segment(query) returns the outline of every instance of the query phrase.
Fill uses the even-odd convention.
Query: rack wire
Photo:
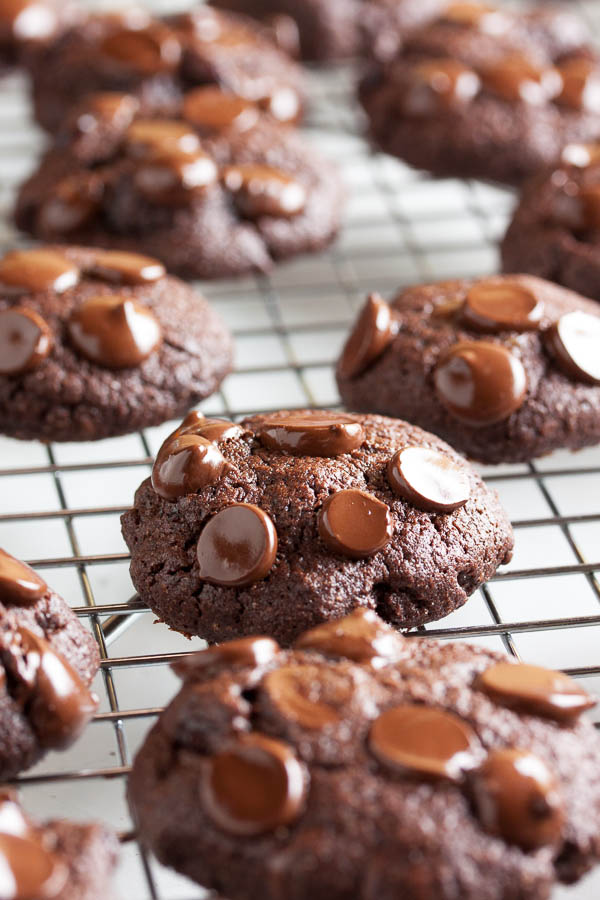
[[[149,474],[153,454],[172,427],[172,423],[142,433],[92,444],[39,445],[0,438],[0,546],[31,562],[70,603],[97,640],[103,662],[95,687],[102,700],[96,719],[74,749],[50,756],[18,780],[27,806],[35,815],[104,819],[126,837],[116,887],[127,900],[190,900],[204,895],[204,891],[160,867],[136,842],[124,799],[125,781],[135,749],[177,687],[169,665],[177,656],[203,646],[154,623],[152,614],[132,593],[126,549],[120,535],[119,516],[130,504],[135,487]],[[363,123],[353,96],[351,70],[338,68],[309,74],[311,113],[306,127],[313,142],[338,163],[349,192],[344,231],[328,252],[282,265],[269,275],[200,286],[235,332],[238,366],[219,392],[202,406],[204,412],[236,418],[247,413],[290,406],[331,406],[340,403],[331,370],[351,321],[368,290],[391,294],[401,285],[447,277],[483,275],[498,269],[496,241],[503,230],[514,199],[509,191],[480,183],[429,179],[391,158],[372,153],[361,136]],[[497,488],[516,528],[515,559],[451,616],[418,631],[442,639],[471,640],[540,664],[564,669],[600,695],[600,449],[574,454],[560,452],[527,465],[481,468],[488,482]],[[30,122],[23,81],[15,75],[0,84],[0,251],[25,243],[9,226],[15,187],[31,168],[43,141]],[[556,890],[554,900],[592,900],[600,895],[600,877],[592,875],[576,888]],[[600,13],[591,2],[578,4],[594,31],[600,35]]]

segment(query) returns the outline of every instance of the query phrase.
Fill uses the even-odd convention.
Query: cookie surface
[[[252,417],[237,425],[190,416],[165,443],[157,456],[152,477],[139,486],[132,509],[122,516],[123,534],[132,554],[131,577],[141,597],[164,622],[185,633],[199,635],[211,643],[255,633],[268,633],[287,645],[305,628],[342,615],[361,605],[374,609],[397,627],[407,627],[442,617],[463,604],[476,587],[512,556],[512,530],[496,496],[455,452],[436,438],[402,422],[381,417],[302,411]],[[408,458],[398,453],[412,447]]]
[[[547,10],[519,13],[471,3],[451,3],[436,20],[408,37],[399,53],[389,63],[372,65],[360,86],[360,97],[368,116],[372,138],[384,150],[415,166],[443,176],[476,177],[519,184],[525,177],[558,159],[562,149],[569,141],[592,140],[598,137],[600,61],[584,43],[585,33],[581,24],[568,13]]]
[[[494,900],[548,898],[554,881],[576,881],[600,856],[600,782],[598,770],[599,737],[592,725],[579,717],[595,703],[574,681],[559,673],[514,663],[497,653],[471,645],[402,638],[372,613],[361,611],[303,634],[290,652],[281,649],[270,638],[246,638],[185,658],[174,667],[184,681],[182,689],[154,726],[137,756],[129,783],[129,797],[143,839],[163,863],[234,900],[305,898],[345,900],[406,897],[424,900]]]
[[[600,443],[600,312],[596,304],[568,290],[525,274],[415,286],[401,291],[388,305],[379,295],[371,295],[357,319],[337,366],[337,380],[341,396],[349,408],[402,417],[434,432],[470,457],[488,463],[527,461],[562,447],[575,449]]]
[[[161,262],[141,255],[73,247],[47,246],[28,251],[13,251],[0,260],[0,432],[19,438],[52,441],[96,440],[164,422],[187,411],[198,400],[212,393],[232,366],[232,343],[228,330],[206,301],[186,284],[166,274]]]

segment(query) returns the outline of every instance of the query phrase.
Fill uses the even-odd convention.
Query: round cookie
[[[17,438],[50,441],[93,440],[131,432],[180,416],[201,399],[213,393],[232,366],[232,342],[228,330],[206,301],[182,281],[166,275],[162,263],[142,255],[75,247],[50,246],[24,251],[13,251],[0,259],[0,432]]]
[[[600,781],[597,764],[600,738],[592,724],[580,716],[596,702],[564,674],[511,662],[500,654],[474,645],[402,638],[371,612],[359,611],[302,634],[289,652],[267,637],[245,638],[185,658],[175,666],[184,684],[147,737],[134,762],[127,793],[143,839],[162,862],[232,900],[377,900],[495,900],[548,898],[555,881],[574,882],[600,858]]]
[[[96,711],[98,698],[88,689],[100,665],[96,643],[61,597],[54,593],[37,573],[24,563],[0,549],[0,780],[5,781],[33,765],[49,750],[65,749],[78,738]],[[0,811],[0,832],[3,818]]]
[[[570,291],[531,276],[519,275],[443,282],[406,288],[388,304],[376,294],[369,297],[354,325],[337,366],[337,381],[341,396],[349,408],[402,417],[437,434],[470,457],[488,463],[527,461],[562,447],[577,449],[600,442],[600,313],[596,304]]]
[[[170,271],[192,278],[230,277],[270,269],[275,260],[322,249],[333,239],[339,226],[342,189],[336,169],[311,149],[299,134],[274,122],[258,106],[211,87],[200,87],[187,95],[181,120],[149,119],[136,117],[137,101],[130,95],[101,95],[73,112],[64,134],[42,160],[40,167],[23,185],[18,198],[15,217],[19,227],[43,240],[66,241],[138,251],[160,258]]]
[[[580,23],[567,13],[548,10],[520,13],[473,3],[453,3],[436,20],[408,37],[401,50],[389,62],[371,65],[360,86],[360,98],[368,116],[371,136],[381,148],[411,164],[441,176],[477,177],[515,184],[557,159],[567,142],[596,140],[600,133],[600,60],[584,43],[585,33]]]
[[[60,39],[35,58],[31,67],[35,116],[42,127],[54,132],[61,124],[70,108],[92,93],[117,91],[135,94],[144,115],[175,117],[186,93],[199,85],[211,85],[255,103],[282,122],[294,122],[302,115],[303,79],[300,67],[275,45],[267,32],[252,20],[200,6],[192,12],[158,19],[139,8],[123,12],[90,15],[63,34]]]
[[[0,72],[6,67],[28,59],[32,54],[40,51],[41,47],[56,39],[59,33],[76,20],[79,14],[76,5],[70,0],[0,0]]]
[[[152,476],[137,489],[133,508],[122,516],[122,532],[132,554],[131,578],[143,601],[170,627],[214,642],[264,632],[287,645],[305,628],[341,616],[359,606],[376,609],[389,623],[406,628],[442,617],[463,604],[476,588],[512,557],[513,532],[497,497],[459,455],[437,438],[401,421],[371,416],[304,410],[250,417],[238,425],[221,420],[205,420],[193,412],[165,442],[155,460]]]

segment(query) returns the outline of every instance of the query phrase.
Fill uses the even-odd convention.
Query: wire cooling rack
[[[236,333],[237,369],[203,408],[206,413],[236,417],[249,412],[292,406],[329,406],[339,403],[331,368],[349,326],[367,291],[376,289],[387,295],[406,283],[495,272],[499,263],[495,243],[504,228],[514,199],[510,192],[474,182],[429,179],[388,157],[372,154],[361,137],[361,115],[353,99],[351,72],[344,68],[310,73],[311,115],[306,127],[313,142],[338,163],[349,192],[344,231],[335,246],[323,254],[281,266],[270,276],[200,286]],[[94,723],[71,751],[52,755],[19,779],[26,806],[36,815],[103,819],[127,837],[131,826],[124,797],[125,779],[133,755],[157,714],[178,687],[168,665],[177,655],[203,646],[169,631],[134,597],[118,521],[139,482],[149,474],[152,457],[173,423],[143,433],[92,444],[39,445],[0,438],[0,546],[31,562],[70,603],[96,638],[103,660],[95,686],[102,702]],[[516,528],[516,552],[512,563],[476,593],[462,609],[425,630],[441,639],[468,639],[536,663],[566,670],[600,695],[600,448],[574,454],[558,453],[531,464],[481,469],[487,480],[497,488]],[[23,243],[9,225],[15,187],[31,168],[44,140],[31,124],[23,81],[15,76],[0,82],[0,250]],[[116,886],[124,900],[191,900],[205,895],[202,890],[157,865],[132,838],[125,841]],[[600,896],[600,877],[592,875],[576,888],[556,890],[553,900],[591,900]],[[593,3],[580,6],[595,32],[600,34],[600,14]]]

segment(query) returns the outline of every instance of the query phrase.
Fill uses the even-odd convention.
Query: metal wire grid
[[[350,193],[345,230],[335,247],[320,256],[295,261],[264,277],[201,286],[235,331],[238,367],[219,393],[202,406],[207,413],[237,417],[250,412],[289,406],[329,406],[339,402],[331,371],[348,327],[368,289],[391,293],[401,284],[453,276],[485,274],[497,269],[496,238],[502,231],[513,199],[508,192],[477,183],[428,180],[392,159],[371,154],[361,138],[360,114],[352,98],[350,72],[340,69],[311,75],[312,115],[308,125],[313,141],[338,162]],[[101,697],[100,712],[82,739],[69,753],[54,754],[19,779],[26,805],[36,815],[102,818],[126,834],[131,827],[124,799],[124,785],[133,752],[177,685],[167,665],[178,655],[200,646],[153,624],[153,617],[132,594],[118,521],[138,483],[148,474],[153,455],[172,424],[139,434],[89,445],[36,445],[0,439],[0,545],[31,562],[70,601],[99,644],[102,660],[96,688]],[[516,558],[453,615],[420,631],[442,638],[469,639],[586,679],[588,688],[600,692],[600,548],[600,450],[571,455],[563,452],[531,464],[481,469],[499,491],[516,527]],[[21,242],[8,223],[16,184],[30,169],[41,142],[28,121],[21,80],[13,77],[0,86],[0,250]],[[161,868],[133,841],[125,843],[117,887],[128,900],[190,900],[204,892]],[[592,875],[580,887],[556,891],[556,897],[586,900],[599,896],[600,880]],[[600,15],[591,4],[583,9],[594,26]]]

